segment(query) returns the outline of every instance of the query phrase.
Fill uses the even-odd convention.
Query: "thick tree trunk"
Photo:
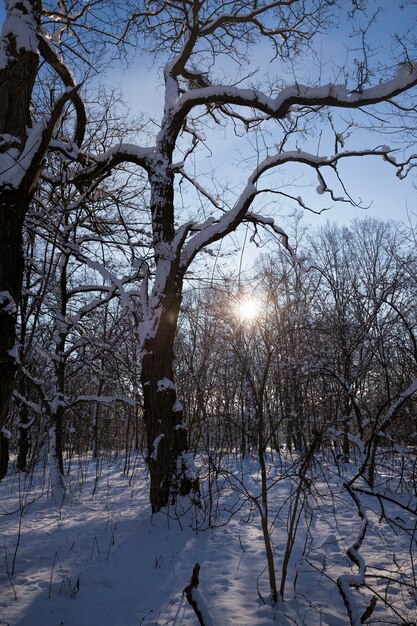
[[[146,431],[148,453],[147,458],[150,474],[150,499],[153,512],[157,512],[163,507],[174,501],[178,494],[185,495],[191,491],[192,485],[192,476],[187,474],[187,460],[184,455],[188,449],[186,428],[183,422],[183,412],[181,403],[177,399],[173,378],[172,359],[169,355],[166,344],[161,344],[157,336],[153,351],[143,358],[142,380],[144,399],[144,416]]]
[[[16,351],[16,324],[17,310],[23,278],[22,232],[24,219],[30,203],[35,180],[24,180],[17,191],[13,189],[14,181],[7,181],[8,170],[12,171],[9,158],[2,159],[3,153],[12,148],[22,151],[26,138],[27,128],[31,126],[31,104],[32,92],[39,64],[39,56],[36,49],[21,47],[21,42],[25,40],[25,45],[34,40],[36,28],[40,25],[41,5],[40,0],[29,0],[25,3],[6,3],[6,19],[3,25],[0,43],[0,53],[4,61],[0,70],[0,161],[7,167],[0,167],[5,180],[0,188],[0,430],[5,422],[14,385],[17,370]],[[4,437],[0,437],[0,477],[7,470],[8,448],[5,444]],[[19,24],[20,44],[16,39],[15,29],[17,19]]]
[[[150,500],[153,513],[175,501],[177,495],[187,495],[193,490],[198,491],[197,481],[190,470],[187,455],[188,447],[186,427],[183,422],[183,408],[177,397],[174,379],[173,365],[174,361],[174,342],[181,297],[179,288],[174,295],[165,297],[162,311],[155,336],[145,341],[141,378],[144,402],[144,416],[148,452],[147,458],[150,474]]]
[[[22,229],[23,219],[23,210],[9,193],[9,203],[4,202],[5,193],[0,201],[0,234],[1,238],[0,247],[0,429],[4,424],[6,419],[11,396],[14,388],[17,369],[16,327],[17,317],[17,306],[19,301],[23,275]],[[0,466],[2,470],[0,478],[7,472],[8,454],[8,447],[2,437],[0,448]]]
[[[0,430],[0,481],[7,474],[9,457],[9,438],[4,432]]]
[[[22,141],[26,138],[26,129],[31,126],[30,105],[33,87],[39,63],[39,57],[37,53],[21,49],[17,50],[13,36],[9,36],[9,43],[7,47],[7,52],[9,63],[0,72],[0,134],[16,137]],[[33,5],[41,4],[33,1]]]
[[[172,162],[175,140],[175,133],[161,139],[159,146],[159,158],[154,164],[150,173],[151,199],[150,206],[152,217],[153,241],[156,267],[152,291],[144,305],[144,318],[142,326],[139,330],[142,362],[141,381],[143,393],[148,465],[150,474],[150,501],[154,513],[176,500],[177,495],[187,495],[193,490],[198,491],[198,482],[193,476],[187,453],[188,449],[187,431],[183,421],[183,408],[177,397],[174,379],[174,344],[182,294],[184,271],[179,269],[179,243],[175,244],[174,177]]]

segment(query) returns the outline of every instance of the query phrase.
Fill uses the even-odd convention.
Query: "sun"
[[[241,321],[248,322],[253,322],[260,314],[262,309],[261,304],[256,298],[247,296],[238,301],[236,305],[236,312],[237,316]]]

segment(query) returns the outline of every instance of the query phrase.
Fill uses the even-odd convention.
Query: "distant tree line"
[[[417,451],[417,413],[411,385],[417,377],[417,256],[412,227],[365,218],[342,227],[329,223],[310,236],[303,236],[292,256],[283,250],[262,257],[256,268],[256,278],[218,278],[206,286],[189,284],[182,306],[176,349],[176,366],[179,401],[184,403],[191,451],[205,450],[244,455],[258,451],[260,435],[268,448],[302,452],[309,449],[317,431],[331,433],[325,444],[339,460],[349,461],[364,446],[369,446],[367,468],[371,484],[377,463],[384,463],[384,451],[407,449]],[[18,468],[25,471],[48,449],[53,449],[54,477],[64,475],[64,459],[71,455],[115,451],[145,450],[146,440],[143,423],[143,396],[137,385],[140,360],[129,314],[102,279],[104,270],[112,272],[124,253],[116,233],[125,226],[103,203],[103,220],[98,205],[93,213],[81,210],[72,217],[63,210],[58,233],[51,230],[40,214],[26,233],[27,264],[19,320],[20,351],[25,352],[7,424]],[[260,307],[256,316],[247,320],[238,313],[241,299],[257,300]],[[124,280],[134,301],[134,280],[128,277]],[[94,252],[94,262],[83,257],[83,246]]]

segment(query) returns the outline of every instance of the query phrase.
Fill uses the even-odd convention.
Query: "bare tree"
[[[318,176],[320,194],[327,193],[336,198],[325,172],[338,173],[338,165],[348,158],[377,155],[398,166],[386,145],[352,151],[342,148],[346,138],[338,135],[329,152],[320,155],[297,143],[298,131],[316,118],[321,120],[323,108],[358,109],[392,100],[417,84],[417,66],[406,57],[389,80],[382,76],[370,87],[368,73],[358,76],[357,67],[344,69],[344,82],[302,84],[294,77],[287,82],[280,76],[269,76],[269,85],[256,86],[253,73],[234,82],[220,80],[219,64],[226,55],[240,66],[252,45],[270,44],[276,63],[292,65],[298,54],[309,50],[313,36],[322,32],[341,9],[327,0],[240,0],[232,4],[210,1],[174,2],[156,1],[150,9],[147,2],[137,2],[123,32],[123,39],[136,35],[147,51],[164,60],[164,113],[156,136],[140,145],[118,140],[111,149],[100,151],[81,150],[86,117],[79,89],[41,28],[41,3],[30,0],[20,3],[10,2],[2,37],[5,89],[2,95],[3,166],[1,194],[1,230],[13,245],[1,246],[0,274],[1,312],[1,413],[3,422],[16,367],[12,349],[14,345],[15,309],[22,281],[21,240],[22,223],[48,151],[54,149],[76,164],[66,182],[87,195],[104,176],[128,161],[145,171],[149,187],[149,214],[151,218],[150,253],[139,261],[143,277],[140,295],[140,314],[135,321],[142,358],[142,383],[153,511],[158,511],[179,493],[186,494],[196,485],[187,460],[187,435],[182,406],[177,397],[173,366],[175,337],[185,275],[198,254],[237,229],[244,222],[254,228],[269,228],[287,244],[286,235],[256,201],[264,194],[277,195],[305,207],[304,201],[270,177],[264,185],[265,176],[292,164],[309,168]],[[213,128],[230,125],[238,136],[242,135],[255,144],[246,184],[231,196],[195,177],[193,160]],[[30,111],[32,88],[39,68],[39,52],[50,63],[66,87],[46,122],[31,124]],[[71,100],[75,111],[73,137],[57,143],[55,128],[65,106]],[[201,209],[183,211],[181,189],[188,187],[192,205]],[[59,10],[54,16],[64,30],[73,26],[69,15],[63,17]],[[25,89],[14,93],[21,79],[15,78],[21,63],[25,69]],[[267,143],[263,127],[280,138]]]
[[[45,7],[40,0],[5,0],[5,16],[0,39],[0,278],[0,430],[3,426],[16,379],[17,363],[16,337],[15,328],[24,268],[22,242],[24,221],[45,165],[45,158],[53,151],[61,152],[70,145],[70,153],[82,146],[86,125],[86,110],[80,91],[80,83],[86,76],[95,58],[85,59],[86,49],[100,31],[103,42],[117,37],[107,27],[110,15],[118,14],[117,2],[72,3],[70,12],[62,1]],[[38,108],[37,102],[45,84],[49,84],[48,77],[56,87],[50,94],[49,106]],[[0,460],[1,474],[7,467],[7,453],[5,443],[5,431],[0,431]],[[71,104],[71,124],[63,128],[61,122]],[[97,45],[97,54],[101,52],[102,46]],[[110,3],[113,11],[107,11]]]

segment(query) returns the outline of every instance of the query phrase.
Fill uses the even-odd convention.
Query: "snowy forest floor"
[[[182,511],[183,502],[163,513],[151,516],[145,466],[139,454],[128,474],[123,472],[123,458],[72,459],[63,507],[57,507],[49,488],[47,473],[42,467],[27,475],[16,472],[12,466],[6,479],[0,482],[0,626],[197,626],[198,620],[182,593],[197,561],[201,566],[199,590],[215,626],[321,625],[346,626],[351,622],[336,583],[339,576],[359,572],[346,553],[362,526],[357,508],[331,463],[315,468],[301,493],[295,516],[299,523],[289,563],[284,602],[270,605],[264,541],[256,502],[260,492],[257,460],[225,457],[222,462],[223,472],[211,481],[212,495],[208,498],[208,481],[202,481],[202,507]],[[376,497],[360,496],[369,524],[360,553],[366,562],[366,586],[353,591],[357,616],[362,616],[374,596],[377,605],[365,623],[380,624],[416,624],[415,550],[416,526],[412,514],[386,501],[381,517],[381,503]],[[294,512],[297,478],[290,460],[270,459],[269,517],[278,587],[281,581],[290,518]],[[384,480],[384,489],[395,489],[392,481]],[[207,528],[210,515],[212,528]]]

